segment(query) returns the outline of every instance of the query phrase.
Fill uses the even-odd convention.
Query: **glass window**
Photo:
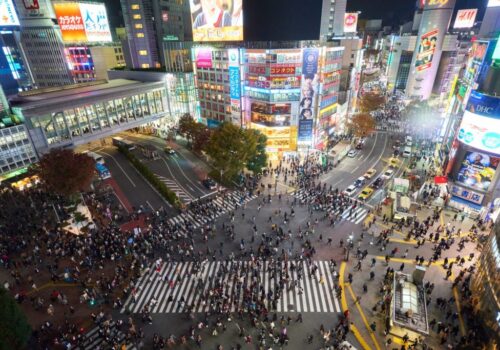
[[[143,27],[142,23],[137,23],[134,25],[135,29],[142,29]]]
[[[133,19],[137,19],[135,20],[141,19],[141,15],[139,14],[134,14],[133,17]]]
[[[136,95],[132,97],[133,108],[136,116],[136,118],[142,118],[143,116],[143,112],[142,107],[139,96]]]
[[[138,53],[139,51],[139,55],[144,56],[148,55],[147,54],[147,50],[139,50]]]
[[[90,121],[90,125],[93,131],[94,130],[99,130],[101,127],[99,123],[99,120],[98,115],[95,110],[93,105],[86,105],[85,108],[86,113]]]
[[[132,10],[139,10],[140,8],[139,4],[132,4],[131,7]]]
[[[115,100],[114,100],[118,118],[119,118],[120,123],[124,123],[127,122],[127,117],[124,108],[123,104],[122,99],[117,99]]]
[[[136,34],[137,38],[144,38],[144,33],[138,33]]]
[[[146,63],[142,63],[144,64],[141,64],[141,68],[146,69],[150,67],[150,65]]]
[[[115,107],[113,101],[107,101],[106,103],[105,101],[106,107],[106,109],[107,113],[112,125],[114,125],[118,124],[118,120]]]

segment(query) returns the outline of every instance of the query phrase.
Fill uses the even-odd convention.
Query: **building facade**
[[[322,5],[321,19],[320,26],[320,40],[325,41],[329,40],[332,36],[343,36],[344,32],[344,16],[346,12],[346,6],[347,0],[323,0]]]
[[[33,86],[30,72],[27,66],[23,51],[19,43],[19,38],[20,34],[19,29],[12,29],[10,30],[5,30],[0,32],[0,83],[6,95],[8,96],[16,94],[20,91],[31,89]]]

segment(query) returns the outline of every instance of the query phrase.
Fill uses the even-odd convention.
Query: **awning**
[[[435,176],[434,179],[434,183],[437,184],[447,184],[448,180],[447,176]]]

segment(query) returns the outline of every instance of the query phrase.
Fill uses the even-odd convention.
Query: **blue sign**
[[[314,75],[318,72],[318,67],[319,49],[315,48],[307,48],[303,50],[303,61],[302,74],[306,76],[310,75]]]
[[[467,110],[473,113],[484,116],[489,117],[496,118],[500,118],[500,98],[494,96],[490,96],[473,90],[471,94],[467,103]]]
[[[220,124],[220,122],[218,120],[210,119],[207,118],[207,124],[208,128],[217,128]]]
[[[301,119],[300,121],[299,119],[298,137],[298,141],[312,141],[313,127],[313,120],[311,119]]]
[[[230,95],[231,99],[240,99],[241,97],[240,75],[240,72],[239,67],[229,67],[229,77],[230,91]]]

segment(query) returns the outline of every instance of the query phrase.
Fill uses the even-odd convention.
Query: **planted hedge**
[[[175,193],[170,189],[161,181],[157,178],[155,174],[145,165],[132,153],[124,146],[118,146],[119,151],[120,151],[149,183],[172,205],[177,208],[181,208],[181,203],[179,199]]]

